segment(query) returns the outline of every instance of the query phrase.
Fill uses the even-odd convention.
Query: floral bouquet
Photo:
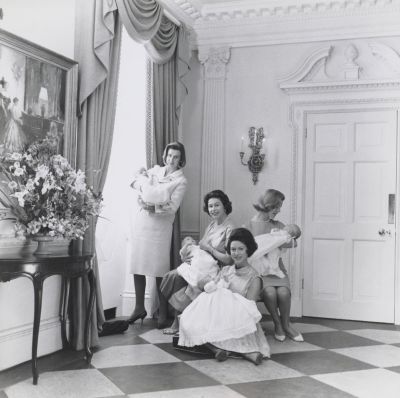
[[[6,154],[0,157],[0,200],[5,206],[9,207],[17,219],[16,228],[22,230],[28,235],[41,235],[74,239],[83,239],[84,234],[89,225],[90,217],[100,215],[102,196],[96,194],[86,185],[84,172],[74,170],[65,157],[56,153],[58,142],[50,135],[43,140],[33,143],[22,153],[16,152]]]

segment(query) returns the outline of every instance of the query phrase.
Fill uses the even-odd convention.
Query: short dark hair
[[[164,163],[165,164],[166,164],[166,160],[168,153],[169,149],[172,149],[180,151],[180,155],[179,168],[183,168],[186,164],[186,161],[185,148],[183,144],[177,141],[167,144],[164,150],[162,158]]]
[[[204,204],[203,209],[209,216],[208,204],[209,200],[213,198],[219,199],[223,205],[224,208],[227,215],[231,213],[232,211],[232,204],[227,195],[221,190],[213,190],[205,195],[204,198]]]
[[[248,229],[244,228],[237,228],[233,230],[229,236],[228,241],[226,247],[226,252],[231,255],[231,250],[230,246],[233,241],[239,241],[245,245],[247,249],[247,253],[248,257],[252,256],[255,251],[257,250],[258,246],[253,235],[252,234]]]

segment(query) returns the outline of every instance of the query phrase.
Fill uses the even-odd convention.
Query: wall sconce
[[[248,146],[251,150],[251,154],[246,163],[243,160],[245,154],[244,149],[244,136],[241,140],[241,145],[240,158],[243,165],[247,166],[252,174],[252,179],[255,186],[258,180],[258,175],[262,169],[264,164],[265,154],[260,154],[265,138],[263,129],[261,126],[260,128],[250,127],[248,134],[249,138],[249,142]]]

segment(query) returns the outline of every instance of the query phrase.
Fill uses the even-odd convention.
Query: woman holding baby
[[[293,328],[290,322],[291,294],[289,281],[287,271],[283,263],[282,258],[279,257],[279,268],[283,275],[271,274],[265,266],[264,273],[261,268],[260,273],[262,280],[262,288],[261,297],[271,316],[274,323],[275,331],[274,336],[276,340],[283,342],[288,337],[297,342],[302,342],[303,338],[301,334]],[[285,227],[283,223],[274,219],[280,211],[285,198],[284,194],[277,190],[269,189],[260,197],[258,203],[253,206],[258,212],[250,221],[250,230],[255,236],[269,233],[274,230],[281,230]],[[296,239],[279,247],[283,248],[291,248],[297,246]],[[265,265],[269,264],[266,261]]]
[[[162,278],[170,269],[170,256],[173,222],[186,190],[187,182],[182,169],[186,165],[185,147],[179,142],[172,142],[167,145],[162,156],[164,167],[156,166],[148,170],[140,169],[130,187],[138,191],[138,201],[140,208],[132,224],[131,270],[134,280],[136,299],[135,307],[128,321],[132,323],[139,319],[143,320],[147,314],[144,303],[146,283],[146,276],[155,277],[160,303],[160,308],[159,312],[161,317],[166,317],[166,302],[162,298],[159,291]]]
[[[225,247],[229,236],[234,226],[229,216],[232,211],[232,205],[227,195],[222,190],[213,190],[205,195],[203,209],[210,217],[211,221],[199,243],[199,248],[208,253],[221,265],[231,264],[232,260]],[[178,313],[183,311],[201,291],[204,284],[203,281],[199,281],[197,288],[188,287],[188,281],[183,278],[176,270],[172,270],[164,276],[161,286],[161,292]],[[174,322],[171,327],[163,331],[167,334],[173,334],[178,331],[178,322],[176,316]],[[183,263],[191,263],[191,254],[189,253],[183,253],[182,259]]]

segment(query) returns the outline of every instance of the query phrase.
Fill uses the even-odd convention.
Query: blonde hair
[[[265,193],[260,196],[257,203],[252,205],[258,211],[265,212],[269,212],[277,207],[282,204],[282,203],[285,199],[285,197],[283,193],[277,190],[273,189],[269,189],[265,191]]]

